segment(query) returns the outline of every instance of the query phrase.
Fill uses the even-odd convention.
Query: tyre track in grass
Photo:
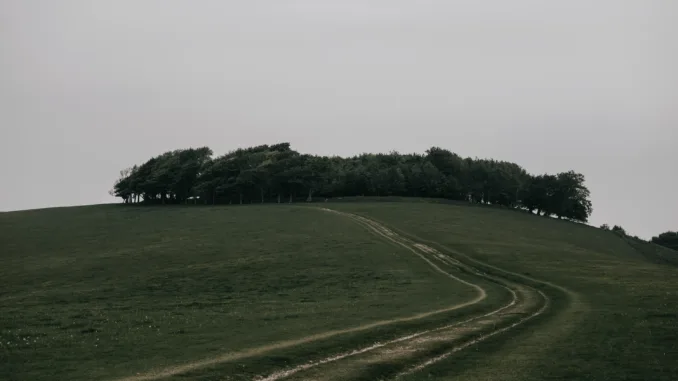
[[[518,304],[518,296],[514,290],[506,286],[502,285],[512,296],[511,302],[488,313],[478,315],[465,320],[432,329],[425,330],[382,342],[377,342],[372,345],[336,354],[322,359],[299,365],[295,367],[275,372],[266,376],[254,377],[259,381],[274,381],[283,379],[304,371],[351,357],[362,355],[403,342],[442,332],[476,321],[496,315]],[[325,208],[318,208],[323,211],[337,214],[351,219],[369,230],[376,235],[400,246],[412,252],[426,262],[437,271],[457,281],[476,289],[479,296],[470,303],[474,304],[483,300],[487,297],[487,292],[480,286],[457,277],[444,270],[425,255],[428,255],[435,260],[440,262],[444,265],[463,266],[461,262],[445,256],[436,250],[423,244],[414,242],[398,235],[386,228],[364,217]],[[478,276],[482,275],[469,268]]]
[[[561,338],[576,326],[590,311],[590,305],[582,295],[558,284],[513,271],[501,268],[482,261],[438,243],[392,227],[392,232],[404,236],[408,239],[426,243],[432,248],[437,247],[447,253],[454,254],[457,258],[462,259],[464,263],[477,269],[484,275],[486,271],[503,279],[510,279],[526,285],[536,285],[540,288],[548,289],[557,293],[564,299],[559,302],[564,303],[559,310],[553,321],[548,324],[548,330],[553,331]],[[437,355],[408,368],[396,374],[396,379],[422,370],[429,366],[439,362],[466,348],[516,327],[543,314],[548,310],[553,309],[553,302],[550,297],[540,290],[536,290],[544,300],[544,305],[536,312],[504,328],[482,335],[471,341],[455,347],[441,354]],[[372,219],[374,223],[381,225],[380,221]],[[453,259],[457,264],[460,260]]]
[[[258,377],[254,380],[263,381],[273,381],[280,380],[306,370],[354,356],[361,355],[378,349],[426,335],[438,332],[468,323],[472,321],[491,316],[513,306],[517,301],[517,296],[513,292],[513,298],[510,303],[488,313],[481,315],[459,322],[428,330],[422,331],[383,342],[377,342],[372,345],[350,351],[341,353],[316,361],[305,364],[289,369],[276,372],[264,377]]]
[[[525,323],[544,313],[550,305],[550,300],[542,291],[536,290],[544,300],[544,304],[539,310],[520,320],[507,326],[482,335],[460,345],[454,347],[441,354],[426,360],[395,375],[394,380],[420,371],[427,367],[435,364],[449,357],[455,353],[465,349],[473,345],[477,344],[494,336],[500,334]]]
[[[513,300],[508,304],[494,311],[441,327],[404,336],[385,342],[341,353],[319,360],[276,372],[264,377],[254,378],[261,381],[274,381],[286,378],[304,372],[301,376],[293,379],[331,380],[340,379],[352,379],[364,368],[381,363],[402,360],[442,344],[448,346],[456,341],[461,342],[447,351],[442,355],[438,355],[402,372],[402,375],[410,374],[442,360],[452,354],[524,323],[543,313],[549,305],[548,297],[540,291],[528,286],[506,281],[483,273],[439,252],[435,249],[402,236],[374,221],[358,215],[322,208],[323,211],[335,213],[354,220],[374,233],[415,253],[437,270],[459,280],[439,267],[426,257],[427,256],[445,265],[463,267],[478,276],[499,283],[513,295]],[[530,314],[515,322],[510,318],[516,314]],[[541,304],[541,308],[531,314],[527,312],[536,308]],[[462,283],[473,285],[475,284],[460,279]],[[346,365],[346,358],[353,362]],[[493,330],[485,332],[492,325]]]
[[[328,331],[296,339],[286,340],[253,348],[225,353],[214,357],[149,371],[125,377],[115,379],[112,381],[149,381],[158,380],[221,364],[264,355],[269,352],[293,347],[346,334],[355,333],[394,324],[414,321],[441,314],[458,310],[477,304],[487,298],[487,291],[480,286],[450,274],[425,256],[429,255],[436,260],[446,263],[434,255],[435,250],[425,245],[402,239],[394,233],[380,225],[369,224],[370,220],[358,216],[322,208],[323,211],[336,213],[352,219],[379,236],[412,252],[428,263],[434,270],[475,290],[477,295],[471,300],[444,308],[420,313],[405,317],[378,321],[349,328]],[[516,303],[514,291],[509,290],[514,296],[514,300],[507,305],[490,313],[496,313]],[[363,353],[368,352],[369,349],[364,348],[349,352]],[[418,337],[430,331],[417,333],[411,338]],[[388,342],[399,342],[407,339],[399,338]],[[342,359],[351,355],[339,354]],[[283,377],[262,379],[276,380]],[[388,345],[376,343],[375,345]]]

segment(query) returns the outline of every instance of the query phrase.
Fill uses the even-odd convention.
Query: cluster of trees
[[[592,210],[588,189],[584,184],[584,175],[570,171],[557,174],[531,175],[515,163],[494,160],[463,158],[445,149],[434,147],[422,154],[364,154],[348,158],[317,156],[299,153],[291,149],[288,142],[236,150],[218,157],[212,157],[212,151],[206,147],[171,151],[152,158],[142,164],[122,171],[111,193],[129,203],[155,203],[159,204],[192,203],[207,203],[211,204],[295,201],[301,199],[359,196],[404,196],[442,198],[525,209],[538,214],[586,222]]]
[[[614,225],[611,229],[608,224],[604,224],[600,226],[601,229],[611,231],[621,236],[627,236],[626,230],[622,227],[618,225]]]
[[[652,242],[659,245],[678,251],[678,231],[675,232],[671,231],[667,231],[667,232],[660,234],[657,236],[652,238]]]
[[[668,231],[652,238],[650,242],[678,251],[678,232]],[[624,237],[633,238],[640,241],[647,242],[647,241],[642,239],[637,236],[632,237],[628,235],[625,229],[619,225],[615,225],[611,228],[608,224],[604,224],[600,226],[601,229],[611,231],[619,236]]]

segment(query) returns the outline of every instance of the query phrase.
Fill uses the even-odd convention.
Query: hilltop
[[[0,214],[3,265],[0,269],[0,357],[0,379],[142,380],[187,379],[345,379],[464,380],[587,379],[672,380],[678,371],[676,340],[678,295],[674,286],[678,268],[660,258],[671,258],[675,252],[585,225],[496,208],[414,202],[325,202],[300,205],[194,206],[99,206],[15,212]]]

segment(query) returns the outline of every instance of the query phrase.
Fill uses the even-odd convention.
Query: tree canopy
[[[571,171],[555,174],[531,175],[515,163],[485,159],[464,158],[443,148],[432,147],[423,154],[403,154],[396,152],[385,154],[363,154],[346,158],[308,155],[292,150],[288,142],[234,150],[216,158],[208,147],[174,150],[151,158],[143,163],[121,171],[111,193],[126,203],[172,204],[191,202],[195,203],[218,204],[311,200],[315,197],[384,196],[403,196],[441,198],[524,209],[537,214],[585,222],[593,210],[582,174]]]
[[[656,244],[678,251],[678,231],[674,232],[672,231],[668,231],[653,237],[651,241]]]

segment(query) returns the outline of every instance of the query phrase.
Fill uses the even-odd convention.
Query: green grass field
[[[455,361],[440,364],[427,370],[445,380],[451,373],[469,380],[581,379],[594,380],[678,380],[678,267],[653,263],[641,252],[613,233],[582,225],[498,209],[418,203],[389,203],[385,204],[341,204],[340,209],[369,216],[428,241],[434,242],[452,252],[462,253],[489,264],[560,285],[577,294],[581,301],[573,306],[563,303],[551,317],[506,341],[498,341],[484,350],[482,356],[472,353],[461,353]],[[649,251],[661,250],[650,244],[637,244]]]
[[[218,207],[148,207],[102,206],[51,209],[0,214],[0,380],[275,380],[282,379],[525,380],[529,379],[650,380],[676,380],[678,372],[678,269],[670,263],[674,254],[594,228],[500,209],[416,202],[344,203]],[[322,211],[321,207],[345,212],[341,214]]]

